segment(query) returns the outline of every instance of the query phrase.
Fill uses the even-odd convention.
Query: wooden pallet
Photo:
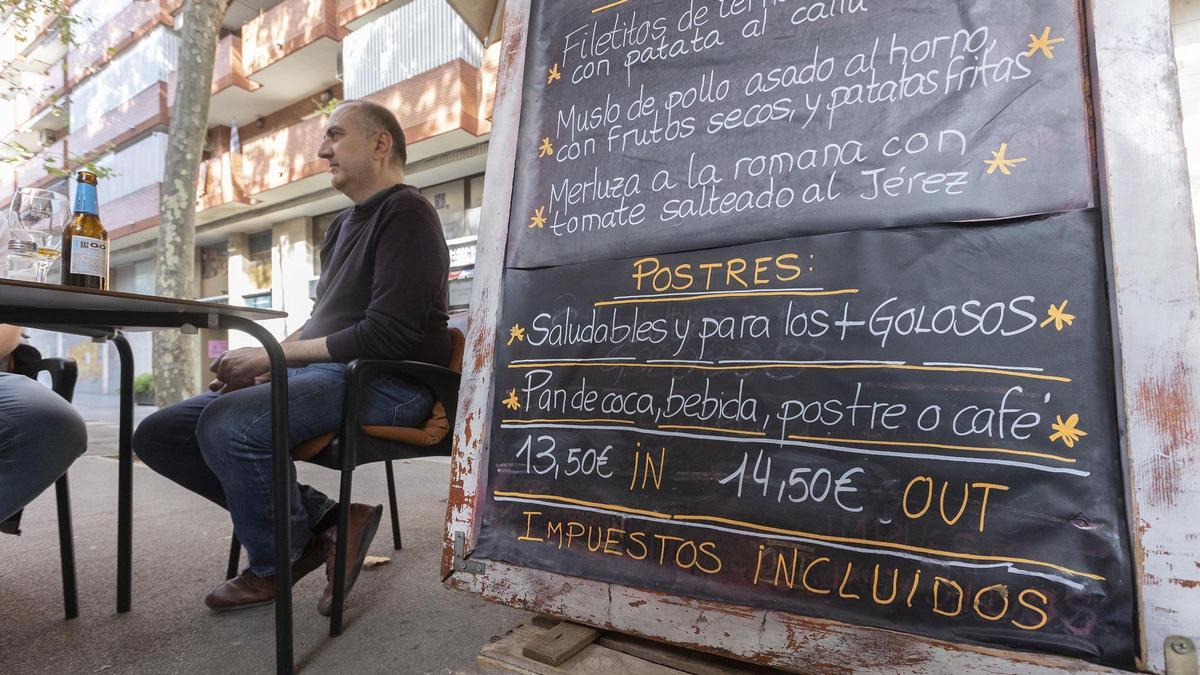
[[[624,673],[635,675],[728,675],[736,673],[766,673],[775,671],[714,656],[616,633],[606,632],[582,625],[539,616],[530,624],[520,624],[482,647],[476,662],[485,673],[518,673],[522,675],[578,675]]]

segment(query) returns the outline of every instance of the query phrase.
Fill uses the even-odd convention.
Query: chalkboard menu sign
[[[953,642],[1055,653],[1132,668],[1136,641],[1103,246],[1094,193],[1078,6],[1069,0],[1011,4],[968,0],[827,1],[719,0],[535,2],[530,27],[521,133],[502,301],[485,500],[474,556],[675,594],[915,633]]]
[[[508,257],[510,266],[534,267],[844,230],[1019,216],[1091,207],[1095,197],[1085,101],[1079,8],[1075,0],[1021,2],[986,0],[724,0],[634,0],[610,3],[562,0],[534,3]]]

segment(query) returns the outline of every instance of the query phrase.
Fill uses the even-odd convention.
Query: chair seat
[[[429,416],[420,427],[407,427],[384,425],[362,425],[361,429],[367,435],[374,438],[421,447],[433,446],[441,442],[449,434],[449,424],[445,408],[440,401],[435,401]],[[311,460],[329,448],[336,437],[336,432],[330,432],[296,445],[292,450],[293,459],[300,461]]]

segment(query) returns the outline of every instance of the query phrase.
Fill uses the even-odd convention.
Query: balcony
[[[249,205],[250,201],[245,196],[244,162],[241,155],[227,152],[206,160],[202,164],[198,179],[196,212],[205,212],[210,218],[218,218],[241,207]]]
[[[100,217],[109,233],[111,239],[119,239],[157,226],[159,222],[161,187],[162,183],[153,183],[132,193],[113,200],[100,200]]]
[[[119,145],[160,125],[165,126],[169,120],[169,107],[173,93],[173,82],[156,82],[121,105],[106,113],[89,119],[80,126],[79,120],[73,120],[76,130],[70,134],[70,147],[76,159],[87,159],[103,152],[111,145]]]
[[[325,117],[315,116],[271,133],[261,135],[243,144],[243,174],[245,178],[245,194],[249,196],[286,185],[325,172],[328,167],[327,162],[318,158],[315,153],[323,137]]]
[[[215,53],[211,92],[214,96],[220,91],[229,87],[235,87],[248,91],[254,91],[261,86],[245,76],[243,62],[241,40],[236,35],[230,34],[220,40]]]
[[[459,59],[365,97],[394,111],[404,131],[409,147],[410,162],[478,142],[478,137],[490,131],[490,123],[479,118],[480,86],[479,71],[460,59]]]
[[[91,28],[86,38],[72,49],[66,80],[73,86],[106,64],[128,47],[159,25],[173,27],[172,9],[180,4],[177,0],[136,0],[128,4],[118,12],[99,25]]]
[[[337,0],[285,0],[279,4],[248,22],[242,27],[243,51],[243,64],[247,76],[252,76],[284,58],[311,46],[319,46],[322,41],[329,42],[324,47],[335,59],[337,46],[345,31],[337,22]]]
[[[337,21],[337,0],[285,0],[243,25],[240,42],[227,37],[218,45],[218,58],[214,67],[213,99],[210,106],[209,125],[230,126],[235,118],[243,124],[292,104],[317,91],[338,85],[337,62],[341,39],[346,32]]]

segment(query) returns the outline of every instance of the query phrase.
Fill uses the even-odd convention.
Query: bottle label
[[[108,259],[107,244],[104,240],[76,235],[71,237],[69,254],[69,273],[94,276],[103,278],[107,277]]]
[[[81,213],[98,214],[98,206],[97,187],[88,183],[77,182],[76,187],[74,209],[74,213]]]

